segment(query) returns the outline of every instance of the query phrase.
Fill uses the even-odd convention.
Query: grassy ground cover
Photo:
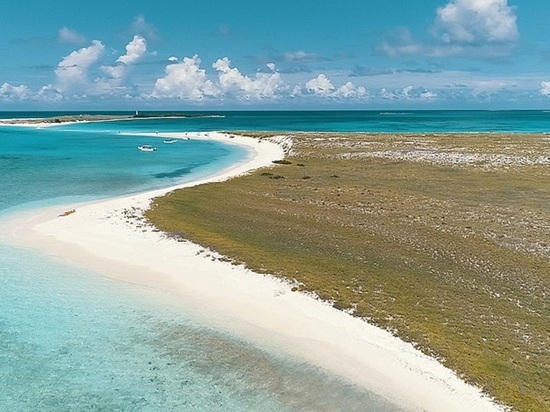
[[[205,245],[257,271],[270,273],[295,281],[298,289],[312,291],[339,307],[385,328],[429,353],[499,400],[521,411],[550,411],[550,161],[550,138],[544,135],[447,134],[399,135],[309,133],[293,135],[294,145],[285,162],[224,183],[214,183],[177,191],[156,200],[147,217],[161,230]],[[255,133],[257,140],[270,139],[270,134]]]

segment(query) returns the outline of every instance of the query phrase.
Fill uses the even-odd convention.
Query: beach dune
[[[478,411],[505,410],[482,394],[481,390],[465,383],[440,363],[383,330],[336,309],[312,296],[293,291],[290,283],[272,277],[251,272],[243,267],[226,262],[214,253],[192,243],[171,238],[149,226],[140,215],[149,206],[152,198],[167,193],[168,189],[86,204],[62,206],[10,216],[3,226],[11,241],[41,250],[45,253],[124,281],[161,289],[178,297],[183,308],[197,314],[208,324],[242,337],[257,345],[284,353],[317,366],[380,395],[407,410],[444,411]],[[289,138],[281,137],[259,144],[257,139],[213,133],[207,133],[193,138],[219,139],[231,144],[245,145],[251,152],[246,162],[236,165],[206,180],[193,182],[193,185],[226,179],[266,165],[285,156],[282,144],[289,145]],[[187,138],[187,134],[161,134],[157,136]]]

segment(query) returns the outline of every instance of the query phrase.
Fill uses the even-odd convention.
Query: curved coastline
[[[482,394],[480,390],[461,381],[452,371],[385,331],[335,309],[313,297],[291,291],[291,285],[272,277],[253,273],[241,266],[234,266],[212,253],[203,251],[200,246],[187,242],[179,242],[140,223],[139,214],[149,206],[152,199],[177,188],[224,180],[270,164],[284,157],[283,145],[291,143],[285,136],[260,144],[255,139],[218,133],[201,133],[197,138],[210,138],[249,147],[252,153],[248,160],[208,178],[181,186],[87,204],[57,207],[11,217],[5,226],[13,242],[39,249],[47,253],[122,280],[164,289],[181,297],[185,305],[203,314],[216,326],[245,337],[261,345],[271,346],[330,371],[349,381],[366,388],[409,410],[483,411],[504,410]],[[187,134],[159,133],[155,137],[187,138]],[[60,217],[64,211],[73,209],[74,213]],[[128,223],[129,213],[136,217]]]

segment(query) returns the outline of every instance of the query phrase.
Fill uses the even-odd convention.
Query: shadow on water
[[[157,179],[172,178],[178,178],[189,174],[192,173],[193,169],[192,167],[184,167],[186,168],[182,168],[174,170],[170,172],[165,172],[153,174],[153,177]]]

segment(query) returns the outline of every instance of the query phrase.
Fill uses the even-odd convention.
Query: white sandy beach
[[[304,294],[291,291],[292,285],[269,276],[261,275],[217,259],[215,254],[189,242],[178,242],[149,227],[139,218],[140,212],[148,207],[152,198],[167,193],[166,189],[104,201],[22,213],[4,222],[4,230],[12,242],[41,250],[48,254],[121,280],[162,289],[180,299],[184,308],[201,314],[205,321],[216,327],[231,332],[263,347],[269,347],[318,366],[384,397],[408,410],[419,411],[493,411],[504,410],[482,394],[480,390],[463,382],[451,371],[389,333]],[[281,137],[277,143],[236,136],[223,135],[218,133],[186,134],[161,134],[155,137],[167,137],[216,139],[249,147],[252,154],[248,160],[204,181],[195,181],[192,185],[227,179],[256,168],[270,165],[273,160],[284,158],[283,144],[289,144],[288,139]],[[62,217],[58,216],[70,208],[76,212]]]

